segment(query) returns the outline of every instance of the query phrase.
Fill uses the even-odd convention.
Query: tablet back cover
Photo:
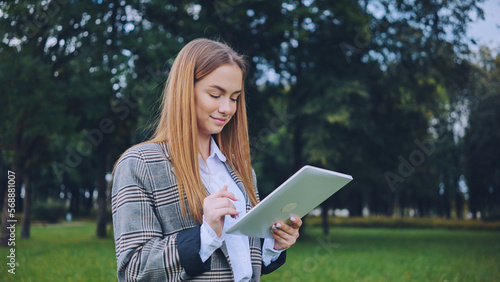
[[[352,180],[352,176],[307,165],[303,167],[292,176],[229,228],[225,233],[244,235],[252,237],[269,238],[273,238],[270,232],[271,225],[278,221],[286,222],[290,216],[294,215],[302,217],[308,213]]]

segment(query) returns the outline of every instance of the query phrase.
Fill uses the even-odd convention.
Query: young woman
[[[290,225],[280,222],[270,226],[274,239],[251,238],[224,233],[238,217],[243,215],[259,202],[255,176],[251,167],[244,92],[244,81],[246,73],[246,63],[242,57],[225,44],[205,39],[198,39],[189,43],[180,51],[171,69],[163,95],[162,113],[152,140],[135,146],[126,151],[117,162],[114,173],[112,195],[113,220],[119,280],[169,280],[254,281],[281,266],[285,261],[285,250],[295,243],[302,220],[297,217],[290,217]]]

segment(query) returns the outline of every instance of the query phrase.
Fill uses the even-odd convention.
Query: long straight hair
[[[188,214],[185,202],[187,200],[189,211],[193,217],[201,223],[202,219],[202,207],[203,199],[207,196],[200,177],[198,157],[199,153],[198,132],[194,94],[194,84],[222,65],[231,64],[238,66],[243,74],[242,91],[237,103],[236,112],[220,133],[215,137],[222,152],[226,157],[230,165],[242,181],[253,204],[257,204],[257,198],[255,193],[251,163],[244,88],[247,67],[245,59],[225,44],[207,39],[196,39],[185,45],[176,58],[171,69],[163,93],[162,108],[160,118],[154,134],[150,142],[167,142],[177,181],[181,206],[184,216]]]

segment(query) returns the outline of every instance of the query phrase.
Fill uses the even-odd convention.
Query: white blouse
[[[246,202],[243,194],[227,170],[223,163],[226,159],[215,142],[211,137],[210,151],[210,155],[205,162],[201,156],[199,156],[199,170],[203,183],[211,194],[215,193],[227,184],[227,190],[235,195],[237,201],[230,200],[240,213],[235,219],[228,215],[225,216],[223,231],[220,239],[206,221],[203,221],[200,231],[201,240],[200,259],[204,262],[211,256],[213,252],[221,246],[225,240],[229,257],[233,271],[235,281],[249,281],[252,275],[252,270],[249,245],[249,237],[240,235],[226,234],[225,231],[236,222],[238,218],[246,214]],[[265,238],[264,243],[262,257],[264,265],[268,265],[279,257],[281,251],[274,250],[274,239]]]

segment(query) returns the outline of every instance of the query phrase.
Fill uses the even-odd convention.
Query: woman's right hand
[[[214,230],[218,237],[221,237],[223,229],[224,223],[224,219],[226,215],[230,215],[234,217],[239,214],[232,202],[229,200],[237,201],[237,200],[233,193],[227,191],[227,185],[224,185],[222,189],[215,193],[206,197],[203,203],[203,209],[204,219],[210,226]]]

